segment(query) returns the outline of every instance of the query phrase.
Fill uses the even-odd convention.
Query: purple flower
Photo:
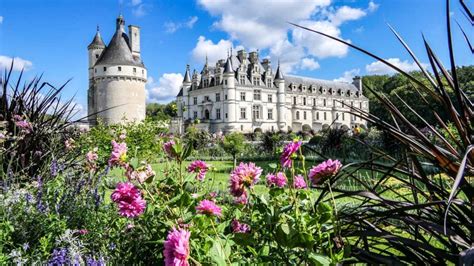
[[[114,140],[113,139],[111,143],[112,145],[112,151],[108,162],[109,166],[113,166],[120,165],[118,166],[124,165],[127,157],[127,147],[126,143],[122,142],[123,143],[118,143]]]
[[[313,166],[313,167],[310,171],[308,176],[310,179],[313,185],[315,185],[319,183],[322,179],[336,175],[342,166],[342,165],[339,160],[334,160],[328,159],[328,160],[321,163],[316,166]]]
[[[266,177],[268,186],[275,186],[281,188],[283,188],[287,183],[287,178],[284,173],[280,172],[279,172],[274,175],[275,174],[268,174]]]
[[[68,252],[66,248],[61,248],[59,249],[54,249],[50,259],[48,262],[48,265],[53,266],[61,265],[65,265],[69,264],[70,260],[69,259]]]
[[[18,115],[14,115],[13,118],[15,124],[21,131],[25,133],[29,133],[32,132],[33,128],[32,124],[24,119],[20,116]]]
[[[208,200],[207,201],[206,199],[199,202],[198,206],[196,206],[197,213],[212,216],[222,216],[222,209],[217,205],[216,205],[214,201]]]
[[[300,147],[302,143],[301,141],[295,140],[285,146],[283,151],[280,157],[280,160],[282,167],[286,168],[290,168],[292,165],[292,159],[294,159],[296,153]]]
[[[200,181],[203,181],[207,172],[209,168],[209,164],[208,166],[204,161],[198,160],[194,161],[188,166],[188,172],[192,173],[196,173],[196,179]]]
[[[295,176],[295,177],[293,181],[293,187],[297,189],[302,189],[307,188],[307,185],[303,176],[302,175],[299,175]]]
[[[250,227],[249,225],[244,223],[240,223],[237,219],[233,219],[231,223],[232,231],[234,233],[249,233],[250,231]]]
[[[165,242],[164,243],[164,248],[165,266],[188,266],[189,264],[188,260],[190,251],[189,245],[190,231],[183,229],[179,229],[173,228],[169,233]]]
[[[118,183],[116,188],[114,192],[112,193],[111,197],[112,201],[113,201],[119,205],[119,215],[126,217],[134,217],[138,216],[143,213],[146,207],[146,201],[141,198],[141,194],[139,190],[130,182],[124,183]]]
[[[248,163],[248,164],[241,162],[239,166],[238,166],[231,172],[230,177],[229,185],[230,193],[235,197],[240,197],[245,191],[246,187],[250,188],[259,181],[259,178],[262,172],[262,168],[258,167],[253,163]]]
[[[176,143],[172,140],[169,141],[163,144],[163,149],[167,155],[170,159],[175,159],[177,156],[174,151],[173,146]]]

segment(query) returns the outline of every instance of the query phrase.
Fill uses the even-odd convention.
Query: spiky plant
[[[340,206],[338,217],[340,221],[340,233],[351,247],[352,255],[356,260],[377,264],[422,264],[469,263],[465,254],[472,254],[472,247],[474,243],[474,189],[472,180],[474,173],[473,133],[474,109],[471,101],[460,85],[457,75],[450,14],[450,1],[446,0],[446,17],[449,60],[449,69],[444,66],[424,37],[423,40],[431,70],[426,70],[406,43],[394,29],[390,27],[393,33],[420,68],[423,78],[418,78],[374,54],[348,42],[315,30],[294,24],[296,26],[345,44],[387,65],[409,79],[409,86],[419,92],[419,103],[432,112],[438,123],[429,123],[399,96],[400,105],[396,105],[376,89],[364,83],[365,89],[371,91],[391,115],[392,120],[384,121],[376,115],[357,108],[351,108],[352,113],[379,127],[399,143],[403,156],[395,156],[390,152],[367,146],[373,153],[373,159],[364,162],[347,165],[342,173],[329,179],[322,189],[320,200],[342,199],[342,202],[352,202]],[[401,109],[407,110],[423,123],[430,133],[430,138],[410,121]],[[462,9],[472,24],[474,20],[471,12],[464,3],[460,0]],[[460,26],[468,46],[472,48],[469,38]],[[439,105],[443,108],[443,114],[437,112]],[[455,96],[450,98],[450,92]]]
[[[11,67],[4,71],[4,75],[0,79],[1,88],[0,103],[0,131],[3,135],[0,145],[1,154],[0,159],[1,164],[0,173],[3,183],[14,182],[33,179],[35,175],[40,175],[41,169],[49,168],[49,164],[53,158],[58,159],[64,155],[64,141],[71,132],[68,128],[71,124],[74,116],[78,111],[72,99],[63,101],[60,94],[68,82],[58,88],[47,82],[42,81],[42,76],[38,76],[27,82],[23,82],[23,70],[18,76],[16,82],[12,80],[13,61]]]

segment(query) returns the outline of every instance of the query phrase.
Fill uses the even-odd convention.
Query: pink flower
[[[174,151],[173,149],[173,145],[175,145],[175,142],[172,140],[169,141],[163,144],[163,149],[167,155],[170,159],[175,159],[177,156]]]
[[[185,229],[179,229],[173,228],[169,233],[165,242],[164,243],[164,249],[165,265],[168,266],[172,265],[173,266],[189,266],[188,260],[190,251],[189,244],[190,232]]]
[[[293,187],[297,189],[302,189],[307,188],[307,185],[303,176],[302,175],[299,175],[295,176],[295,177],[293,181]]]
[[[75,143],[74,139],[70,138],[65,141],[65,146],[66,150],[70,151],[71,150],[74,148],[75,148]]]
[[[198,206],[196,206],[197,213],[202,214],[204,214],[212,216],[222,216],[222,211],[220,207],[216,205],[214,201],[208,200],[207,201],[206,199],[199,202]]]
[[[196,178],[197,180],[202,181],[203,181],[207,172],[209,168],[209,167],[205,162],[200,160],[196,160],[189,165],[187,170],[188,170],[189,173],[197,173]]]
[[[128,165],[126,175],[129,179],[130,180],[138,180],[139,183],[143,184],[147,179],[156,175],[155,170],[154,172],[150,164],[148,164],[145,166],[140,167],[135,170],[131,169],[133,168],[129,166]]]
[[[277,187],[282,188],[287,184],[287,178],[284,173],[280,172],[279,171],[276,175],[272,174],[268,174],[266,177],[268,186],[272,186],[273,185]]]
[[[86,160],[90,163],[94,163],[98,158],[97,149],[96,147],[93,151],[89,151],[86,155]]]
[[[244,223],[240,223],[237,219],[233,219],[231,223],[232,231],[234,233],[246,233],[250,232],[250,227],[249,225]]]
[[[16,127],[20,128],[22,132],[29,133],[33,130],[32,124],[24,119],[19,115],[15,115],[14,114],[13,119],[15,123]]]
[[[130,182],[124,183],[118,183],[116,188],[114,192],[112,193],[111,198],[114,202],[118,204],[119,208],[119,215],[126,217],[135,217],[143,213],[146,207],[146,201],[141,198],[141,194],[139,190]]]
[[[240,165],[233,170],[230,175],[230,182],[229,186],[231,194],[236,197],[240,197],[245,191],[245,187],[251,187],[259,181],[259,178],[262,172],[261,168],[256,166],[254,163],[250,163],[246,164],[241,162]]]
[[[241,205],[239,204],[243,205],[246,205],[248,202],[248,198],[247,193],[244,189],[244,193],[241,196],[237,197],[234,198],[234,204]]]
[[[280,160],[282,167],[287,168],[291,167],[292,165],[292,160],[295,154],[298,150],[303,142],[295,140],[285,146],[283,151],[280,157]]]
[[[313,185],[317,184],[324,178],[330,177],[336,175],[342,166],[342,165],[339,160],[334,160],[328,159],[328,160],[321,163],[316,166],[313,166],[313,167],[310,171],[308,176],[310,179]]]
[[[88,234],[88,230],[86,229],[81,229],[77,231],[79,233],[77,234],[83,235]]]
[[[123,141],[126,139],[126,132],[124,129],[119,136],[119,139]]]
[[[216,198],[218,195],[218,193],[216,192],[210,192],[209,195],[211,198]]]
[[[118,143],[114,140],[113,139],[111,143],[112,145],[112,151],[108,162],[110,167],[111,166],[122,165],[124,164],[127,157],[127,147],[126,143],[122,142],[123,143]]]

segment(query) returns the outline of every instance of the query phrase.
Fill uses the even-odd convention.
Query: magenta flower
[[[222,216],[222,210],[220,207],[216,205],[214,201],[208,200],[206,199],[199,202],[198,206],[196,206],[197,213],[202,214],[204,214],[212,216]]]
[[[209,168],[209,164],[208,166],[204,161],[199,160],[195,160],[197,161],[194,161],[189,165],[187,170],[188,170],[189,173],[196,173],[196,179],[200,181],[203,181],[207,172]]]
[[[249,225],[244,223],[240,223],[237,219],[233,219],[231,223],[232,232],[235,233],[249,233],[250,231],[250,227]]]
[[[188,262],[190,250],[189,245],[190,232],[185,229],[179,229],[173,228],[169,233],[165,242],[164,243],[164,248],[165,266],[188,266],[189,264]]]
[[[236,197],[240,197],[245,191],[245,187],[251,187],[259,181],[259,178],[262,172],[261,168],[256,166],[254,163],[250,163],[246,164],[241,162],[239,166],[232,171],[230,175],[230,182],[229,186],[231,194]]]
[[[116,188],[114,192],[112,193],[111,198],[114,202],[118,204],[119,208],[119,215],[126,217],[135,217],[143,213],[146,207],[146,201],[141,198],[141,194],[139,190],[130,182],[124,183],[118,183]]]
[[[13,118],[14,122],[16,126],[16,127],[20,128],[20,130],[26,133],[28,133],[32,132],[33,128],[32,124],[24,119],[19,115],[14,115]]]
[[[302,175],[298,175],[294,177],[293,183],[293,187],[297,189],[302,189],[307,188],[307,185],[303,176]]]
[[[175,159],[177,156],[173,150],[173,145],[175,145],[175,142],[172,140],[169,141],[163,144],[163,149],[167,155],[170,159]]]
[[[248,198],[247,193],[244,189],[244,191],[241,196],[237,197],[234,198],[234,204],[240,205],[238,204],[245,205],[248,203]]]
[[[268,174],[266,177],[268,186],[275,186],[281,188],[283,188],[287,183],[287,178],[284,173],[280,172],[279,172],[275,174]]]
[[[87,234],[90,232],[86,229],[81,229],[77,231],[79,233],[77,234],[83,235]]]
[[[112,145],[112,151],[108,162],[109,166],[124,165],[125,162],[127,157],[127,147],[126,143],[122,142],[123,143],[118,143],[114,140],[113,139],[111,143]]]
[[[300,147],[302,143],[301,141],[295,140],[286,145],[280,157],[280,160],[282,167],[286,168],[290,168],[292,165],[292,160],[296,153]]]
[[[308,176],[310,179],[313,185],[317,184],[324,178],[330,177],[336,175],[342,166],[342,165],[339,160],[334,160],[328,159],[328,160],[321,163],[316,166],[313,166],[313,167],[310,171]]]

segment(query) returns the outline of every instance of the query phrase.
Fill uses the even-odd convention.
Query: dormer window
[[[268,79],[267,80],[267,87],[271,88],[272,86],[272,79],[270,78]]]
[[[240,82],[239,80],[240,84],[245,84],[245,76],[243,75],[240,76]]]
[[[119,72],[123,70],[122,69],[119,65],[118,70]]]
[[[97,60],[99,58],[99,54],[97,54],[95,56]]]
[[[136,73],[136,68],[133,68],[133,73]]]

